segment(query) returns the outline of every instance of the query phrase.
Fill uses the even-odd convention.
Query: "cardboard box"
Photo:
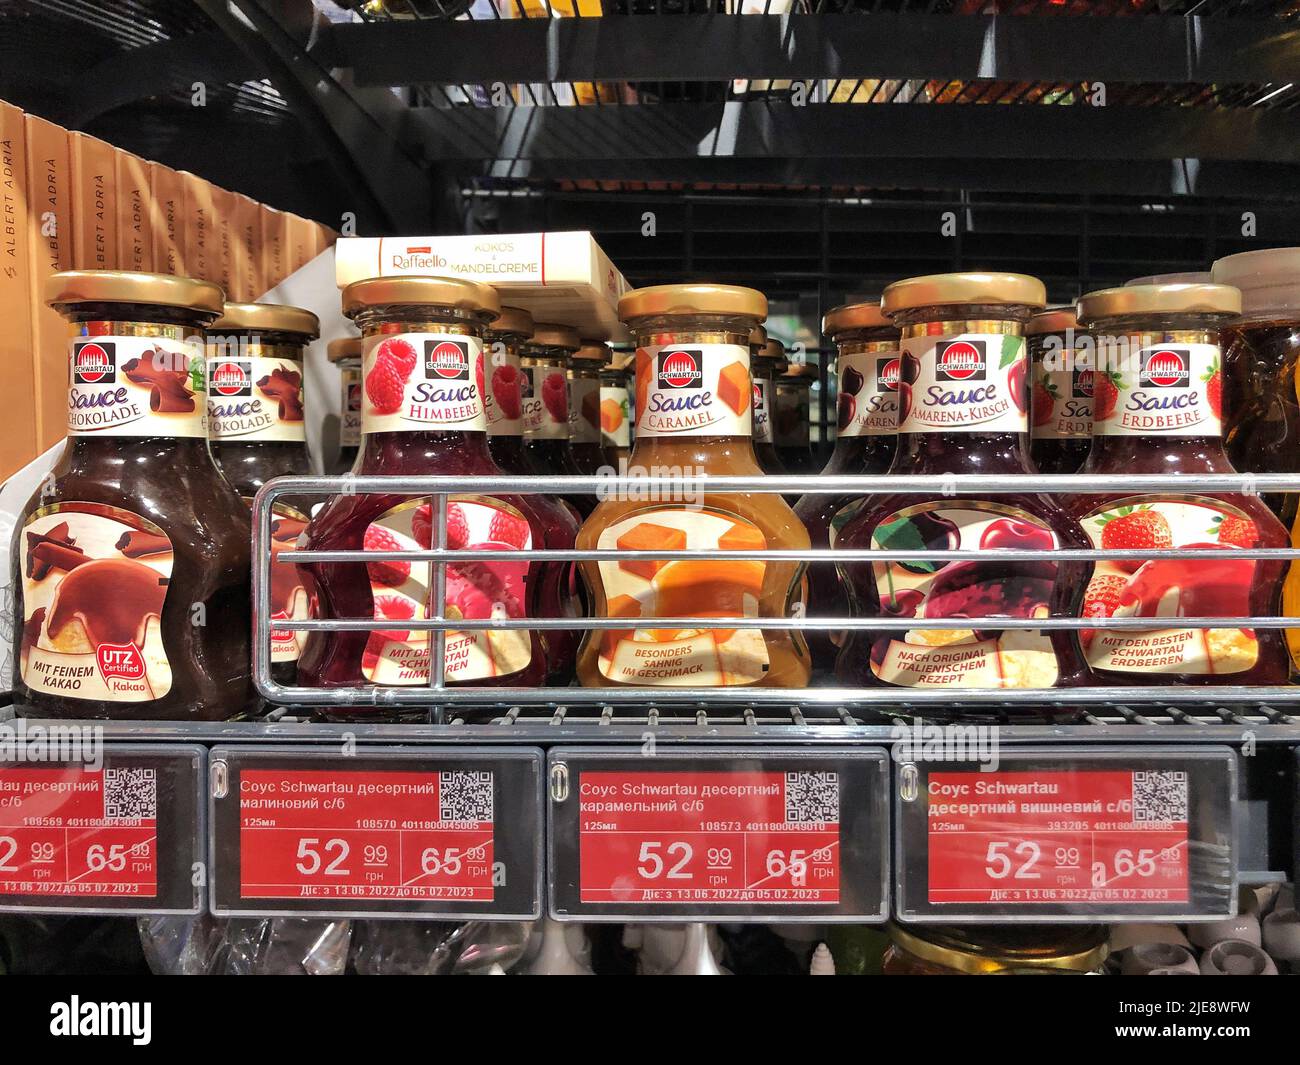
[[[117,149],[116,157],[118,263],[121,270],[153,272],[153,251],[151,231],[149,166],[146,161],[130,153]]]
[[[159,163],[151,162],[149,166],[151,195],[150,204],[150,225],[153,244],[153,259],[155,272],[179,276],[189,276],[185,230],[185,181],[181,174]]]
[[[28,216],[30,220],[30,260],[32,301],[32,355],[36,397],[36,451],[44,451],[66,436],[68,380],[67,358],[71,326],[61,314],[46,305],[43,298],[44,280],[53,273],[72,268],[72,210],[70,156],[67,130],[30,114],[26,118]]]
[[[226,295],[226,299],[233,302],[241,300],[237,294],[235,245],[236,241],[235,194],[215,186],[210,186],[213,211],[212,224],[215,255],[216,280],[221,286]]]
[[[217,247],[213,221],[214,207],[211,187],[208,182],[189,172],[181,171],[185,186],[185,244],[188,275],[195,278],[213,281],[217,281]]]
[[[111,145],[83,133],[71,132],[69,138],[73,192],[73,269],[118,269],[116,166],[116,151]]]
[[[461,277],[493,284],[499,292],[502,303],[527,309],[537,320],[571,325],[584,336],[623,340],[627,335],[617,316],[617,300],[630,287],[588,231],[448,236],[435,237],[339,238],[336,245],[336,278],[339,289],[354,281],[370,277],[418,274]]]
[[[257,285],[257,273],[254,261],[260,227],[257,204],[247,197],[237,193],[231,193],[232,272],[234,300],[238,302],[253,302],[262,294]]]
[[[287,215],[289,241],[289,271],[293,272],[299,269],[314,258],[317,253],[316,245],[317,237],[315,223],[296,215]]]
[[[36,406],[26,399],[35,392],[34,365],[31,349],[31,315],[30,222],[27,195],[26,141],[23,112],[0,100],[0,393],[8,398],[3,429],[0,433],[0,478],[7,477],[36,457]]]
[[[288,249],[289,241],[287,215],[275,209],[262,205],[260,209],[263,267],[264,271],[262,280],[265,290],[269,290],[277,285],[292,272],[289,266]]]

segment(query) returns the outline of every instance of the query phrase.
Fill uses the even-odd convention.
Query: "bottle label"
[[[497,342],[490,345],[488,359],[490,372],[485,397],[486,414],[489,435],[518,437],[524,434],[523,411],[527,372],[521,368],[518,351],[503,343]]]
[[[73,338],[70,348],[67,434],[75,436],[186,437],[201,438],[207,436],[206,411],[205,357],[195,347],[166,337],[105,336]]]
[[[289,564],[280,564],[276,557],[281,551],[296,549],[301,534],[308,524],[308,517],[295,509],[284,504],[274,503],[270,527],[271,535],[270,600],[272,626],[270,634],[272,663],[298,661],[309,634],[305,631],[277,629],[273,623],[282,620],[303,620],[313,617],[310,598],[304,585],[300,568]]]
[[[630,424],[632,415],[629,392],[626,387],[602,385],[599,392],[600,400],[601,442],[607,447],[626,449],[631,446]]]
[[[268,442],[305,442],[305,431],[302,364],[298,361],[257,356],[235,356],[231,357],[208,357],[208,423],[210,439]]]
[[[653,437],[713,436],[749,436],[751,432],[751,388],[749,351],[747,346],[726,344],[699,344],[676,346],[653,346],[636,349],[636,428],[638,435]]]
[[[1086,590],[1082,608],[1082,617],[1249,617],[1256,562],[1249,559],[1208,559],[1202,560],[1098,561]],[[1083,527],[1093,545],[1105,549],[1257,547],[1260,535],[1252,518],[1222,500],[1193,496],[1135,497],[1110,502],[1081,519]],[[1084,654],[1093,668],[1124,672],[1226,674],[1252,669],[1260,656],[1255,632],[1243,629],[1198,629],[1178,627],[1176,622],[1169,628],[1139,631],[1083,630],[1080,635]]]
[[[375,617],[391,621],[393,627],[370,632],[363,654],[362,673],[368,680],[381,685],[428,685],[433,633],[401,628],[401,621],[430,617],[425,607],[433,585],[432,563],[398,560],[367,563]],[[447,565],[444,615],[449,618],[482,619],[527,617],[528,561],[512,562],[470,562]],[[531,635],[527,630],[446,631],[444,681],[466,682],[516,673],[529,665],[532,657]],[[484,496],[458,496],[448,501],[447,543],[450,548],[525,550],[533,547],[530,523],[517,509],[501,500]],[[366,528],[364,547],[372,551],[429,548],[433,539],[431,503],[415,499],[387,511]]]
[[[22,630],[19,636],[19,662],[22,679],[31,690],[64,698],[143,704],[165,696],[172,687],[172,670],[162,642],[162,616],[174,562],[173,545],[161,528],[142,516],[126,510],[97,503],[61,502],[35,510],[25,522],[18,546],[21,553],[23,598]]]
[[[1033,366],[1031,434],[1033,439],[1089,439],[1092,434],[1092,417],[1095,373],[1090,369],[1047,370],[1041,361],[1035,361]]]
[[[348,367],[341,370],[341,412],[340,443],[342,447],[360,447],[362,428],[362,390],[360,369]]]
[[[775,388],[775,405],[773,411],[773,425],[776,446],[786,448],[807,448],[810,442],[810,390],[802,385],[783,385],[778,381]]]
[[[1220,348],[1214,344],[1172,344],[1144,347],[1132,357],[1114,360],[1119,367],[1096,371],[1093,382],[1094,432],[1100,435],[1217,437],[1222,434]]]
[[[648,629],[605,630],[592,638],[600,638],[598,666],[603,676],[615,682],[639,686],[729,686],[751,684],[763,679],[770,662],[763,632],[756,629]],[[609,617],[645,618],[666,617],[758,617],[767,565],[761,561],[626,561],[598,563]],[[597,548],[627,550],[766,549],[766,536],[752,523],[726,512],[664,508],[646,511],[608,526],[598,536]]]
[[[1026,347],[1023,337],[999,334],[964,333],[956,336],[918,336],[902,340],[902,373],[899,385],[899,433],[979,432],[984,433],[1018,433],[1027,431]]]
[[[774,444],[772,424],[772,382],[764,378],[754,380],[752,386],[752,430],[754,443],[765,444]]]
[[[530,439],[548,439],[569,440],[569,383],[564,367],[558,363],[541,363],[525,369],[523,410],[524,435]]]
[[[900,353],[876,351],[841,355],[838,361],[837,431],[842,437],[894,435],[898,428],[898,388],[901,370]]]
[[[572,443],[590,443],[599,444],[601,439],[601,391],[599,379],[594,377],[575,376],[569,382],[569,438]]]
[[[485,432],[487,424],[484,407],[484,360],[479,339],[459,334],[427,333],[405,333],[385,336],[370,336],[364,340],[363,375],[363,432],[460,431]]]
[[[997,563],[989,561],[951,562],[920,560],[909,562],[872,563],[883,616],[913,618],[959,618],[967,627],[918,629],[882,634],[871,647],[871,669],[883,682],[910,687],[1047,688],[1058,679],[1058,661],[1047,633],[1039,630],[996,630],[997,617],[1037,618],[1050,613],[1057,568],[1052,562]],[[1039,519],[1019,509],[998,503],[980,501],[960,504],[929,502],[906,507],[886,517],[873,531],[871,547],[881,549],[1011,548],[1049,550],[1059,545],[1055,533]],[[972,628],[981,617],[990,620]]]

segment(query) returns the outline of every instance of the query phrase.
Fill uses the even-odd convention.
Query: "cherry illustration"
[[[926,548],[932,550],[956,550],[961,541],[960,531],[953,522],[932,512],[920,512],[911,516],[908,520],[922,540]],[[945,567],[950,563],[923,561],[912,562],[902,561],[898,565],[909,572],[927,575]]]
[[[838,397],[837,406],[837,428],[842,431],[848,428],[852,422],[856,411],[856,401],[853,395],[846,392],[841,391]]]
[[[981,549],[1001,549],[1048,550],[1055,546],[1053,535],[1050,531],[1030,523],[1010,518],[1002,518],[990,522],[981,535],[979,545]]]

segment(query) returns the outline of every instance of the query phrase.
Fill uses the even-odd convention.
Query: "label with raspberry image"
[[[166,337],[98,336],[74,338],[70,346],[67,433],[72,436],[201,437],[207,436],[206,365],[202,347]]]
[[[752,387],[748,346],[725,344],[707,344],[687,346],[651,346],[636,349],[635,413],[637,434],[653,437],[695,436],[750,436],[752,425]]]
[[[531,439],[569,439],[570,384],[564,366],[558,363],[537,363],[525,369],[522,411],[525,436]]]
[[[920,559],[872,563],[883,617],[960,619],[952,629],[919,628],[880,636],[871,647],[871,669],[883,682],[910,687],[1040,688],[1052,687],[1058,679],[1058,662],[1047,633],[1039,630],[997,630],[997,618],[1044,618],[1049,616],[1057,568],[1053,562],[940,561]],[[998,503],[980,501],[962,504],[932,502],[906,507],[886,517],[873,532],[871,546],[877,549],[957,550],[962,548],[1050,550],[1059,545],[1055,533],[1039,519],[1019,509]]]
[[[1094,432],[1100,435],[1134,436],[1217,437],[1222,433],[1221,348],[1214,344],[1176,344],[1148,346],[1130,355],[1117,345],[1107,345],[1103,339],[1098,355],[1100,367],[1092,377]]]
[[[282,551],[294,549],[309,520],[308,516],[284,504],[274,503],[270,529],[271,533],[270,601],[272,622],[283,620],[304,620],[313,616],[309,596],[303,583],[301,572],[297,566],[278,563],[276,556]],[[296,662],[300,656],[308,635],[306,631],[279,629],[273,625],[270,634],[272,662]]]
[[[362,389],[360,369],[348,367],[341,370],[341,405],[340,446],[345,447],[359,446],[361,441],[362,427]]]
[[[1032,369],[1031,404],[1031,434],[1034,439],[1089,439],[1092,434],[1092,417],[1094,372],[1089,369],[1048,369],[1042,360],[1035,359]],[[1051,352],[1052,359],[1068,363],[1072,353]]]
[[[755,443],[766,444],[774,443],[771,413],[772,409],[772,382],[766,379],[757,379],[752,382],[752,434]]]
[[[641,686],[729,686],[751,684],[761,680],[770,666],[766,642],[761,629],[684,629],[647,628],[602,631],[598,663],[601,674],[616,682]],[[763,561],[724,560],[658,561],[631,560],[598,563],[608,616],[621,618],[692,617],[758,617],[767,567]],[[600,533],[596,546],[601,549],[679,551],[701,549],[761,550],[769,546],[762,531],[741,517],[715,509],[693,510],[650,509],[610,525]]]
[[[1081,613],[1082,617],[1248,617],[1257,562],[1247,559],[1160,560],[1097,561],[1085,593]],[[1189,495],[1157,497],[1137,496],[1108,503],[1082,518],[1082,526],[1096,548],[1133,550],[1175,548],[1247,548],[1259,546],[1259,533],[1252,518],[1221,500]],[[1083,630],[1080,635],[1082,650],[1093,668],[1125,672],[1229,674],[1253,669],[1260,655],[1255,633],[1247,629],[1197,629],[1177,626],[1176,621],[1170,628],[1136,631]]]
[[[486,432],[487,423],[484,404],[485,366],[481,343],[477,338],[460,334],[404,333],[369,337],[364,340],[362,404],[363,432],[459,431]]]
[[[838,360],[837,432],[844,437],[891,435],[897,432],[898,412],[898,388],[901,371],[901,359],[898,351],[872,351],[856,353],[842,353]]]
[[[521,368],[519,355],[516,349],[498,340],[485,346],[485,357],[487,361],[487,386],[484,397],[489,435],[515,437],[522,436],[524,431],[523,407],[525,394],[531,390],[526,387],[527,372]]]
[[[276,346],[251,344],[245,346],[246,352],[232,357],[208,355],[208,422],[210,439],[275,442],[301,442],[305,440],[305,430],[302,362],[297,360],[269,355]]]
[[[37,509],[26,521],[17,545],[22,569],[23,617],[19,643],[19,674],[30,689],[67,698],[133,703],[152,701],[168,693],[172,685],[172,670],[163,645],[161,619],[174,561],[172,541],[156,524],[131,511],[96,503],[68,501]]]
[[[601,437],[600,385],[598,377],[574,376],[569,380],[569,440],[574,443],[600,443]]]
[[[626,387],[602,385],[599,390],[601,439],[604,446],[623,449],[629,448],[631,444],[630,428],[632,416],[629,391]]]
[[[392,621],[393,627],[371,632],[363,654],[362,671],[367,680],[384,685],[424,685],[429,682],[432,633],[401,628],[401,621],[430,617],[426,607],[433,584],[432,563],[400,560],[367,563],[376,618]],[[445,616],[472,620],[527,617],[528,561],[512,562],[468,562],[447,566]],[[532,651],[530,634],[523,630],[478,630],[463,632],[449,630],[445,637],[445,682],[460,683],[512,674],[529,666]],[[452,549],[495,550],[524,550],[533,546],[530,524],[518,510],[503,501],[488,496],[457,496],[448,501],[447,544]],[[413,550],[432,546],[432,516],[430,502],[415,499],[386,512],[366,529],[364,547],[370,550]]]
[[[1027,359],[1024,338],[1005,334],[970,334],[942,337],[926,335],[906,338],[901,343],[901,364],[898,382],[898,431],[904,433],[979,432],[1016,433],[1027,432]]]

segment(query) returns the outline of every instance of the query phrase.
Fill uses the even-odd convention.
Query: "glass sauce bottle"
[[[758,326],[752,330],[749,340],[753,386],[752,439],[755,457],[764,473],[780,476],[788,472],[776,450],[772,418],[775,400],[774,380],[779,359],[771,354],[765,328]],[[778,354],[783,356],[779,343],[773,342]]]
[[[608,466],[620,472],[625,471],[631,448],[631,427],[634,416],[628,384],[627,357],[622,352],[613,354],[609,363],[600,372],[600,405],[601,439]]]
[[[1092,433],[1093,369],[1076,356],[1075,337],[1078,327],[1074,308],[1048,310],[1033,316],[1025,329],[1031,362],[1030,418],[1031,426],[1030,456],[1039,471],[1046,474],[1074,474],[1088,457]]]
[[[533,473],[539,476],[580,476],[583,472],[575,461],[569,442],[569,386],[567,371],[570,357],[582,345],[577,332],[570,327],[549,323],[535,323],[533,335],[522,345],[520,351],[524,380],[523,416],[525,457]],[[589,514],[595,505],[594,497],[576,494],[559,498],[573,509],[578,520]]]
[[[250,520],[247,508],[213,461],[206,436],[205,368],[202,329],[222,312],[223,294],[215,284],[178,277],[105,271],[56,272],[46,281],[45,300],[75,325],[69,349],[68,440],[51,473],[17,517],[12,554],[15,621],[14,703],[26,713],[41,717],[220,721],[254,709],[257,703],[250,676]]]
[[[649,476],[761,474],[750,443],[751,397],[748,338],[751,330],[766,314],[766,298],[752,289],[706,284],[658,286],[626,293],[618,309],[636,337],[636,440],[630,467]],[[724,629],[631,629],[588,632],[579,653],[578,678],[584,686],[805,686],[811,670],[803,634],[790,630]],[[792,562],[691,560],[580,563],[598,617],[788,617],[801,596],[801,566]],[[579,533],[577,548],[650,550],[807,548],[807,534],[789,506],[774,494],[705,493],[701,499],[645,500],[630,489],[626,498],[603,499]]]
[[[1088,566],[1079,563],[917,560],[838,564],[858,617],[959,618],[952,629],[852,630],[838,656],[836,673],[845,684],[937,688],[1044,688],[1081,682],[1085,675],[1073,631],[998,630],[997,617],[1074,616]],[[885,288],[881,309],[901,327],[902,372],[899,387],[899,433],[891,474],[1033,474],[1027,451],[1027,360],[1022,327],[1046,299],[1041,281],[1019,274],[962,273],[925,276],[898,282]],[[1079,526],[1054,498],[1032,493],[1033,481],[1027,477],[1025,493],[972,496],[901,494],[867,499],[858,514],[840,531],[834,546],[846,548],[918,549],[1082,547],[1085,542]]]
[[[586,475],[596,475],[608,465],[606,453],[601,441],[601,374],[608,365],[612,352],[602,340],[585,340],[570,358],[568,375],[569,401],[570,451],[579,470]]]
[[[362,347],[360,337],[345,337],[330,341],[327,346],[327,358],[339,368],[341,396],[340,409],[341,413],[338,454],[330,472],[337,476],[351,471],[359,454],[361,439],[361,365]]]
[[[792,368],[786,357],[784,348],[778,340],[768,339],[768,356],[774,368],[772,382],[772,426],[776,452],[786,472],[793,474],[805,474],[813,472],[816,465],[811,435],[811,391],[812,377],[806,373],[807,367],[801,363]]]

